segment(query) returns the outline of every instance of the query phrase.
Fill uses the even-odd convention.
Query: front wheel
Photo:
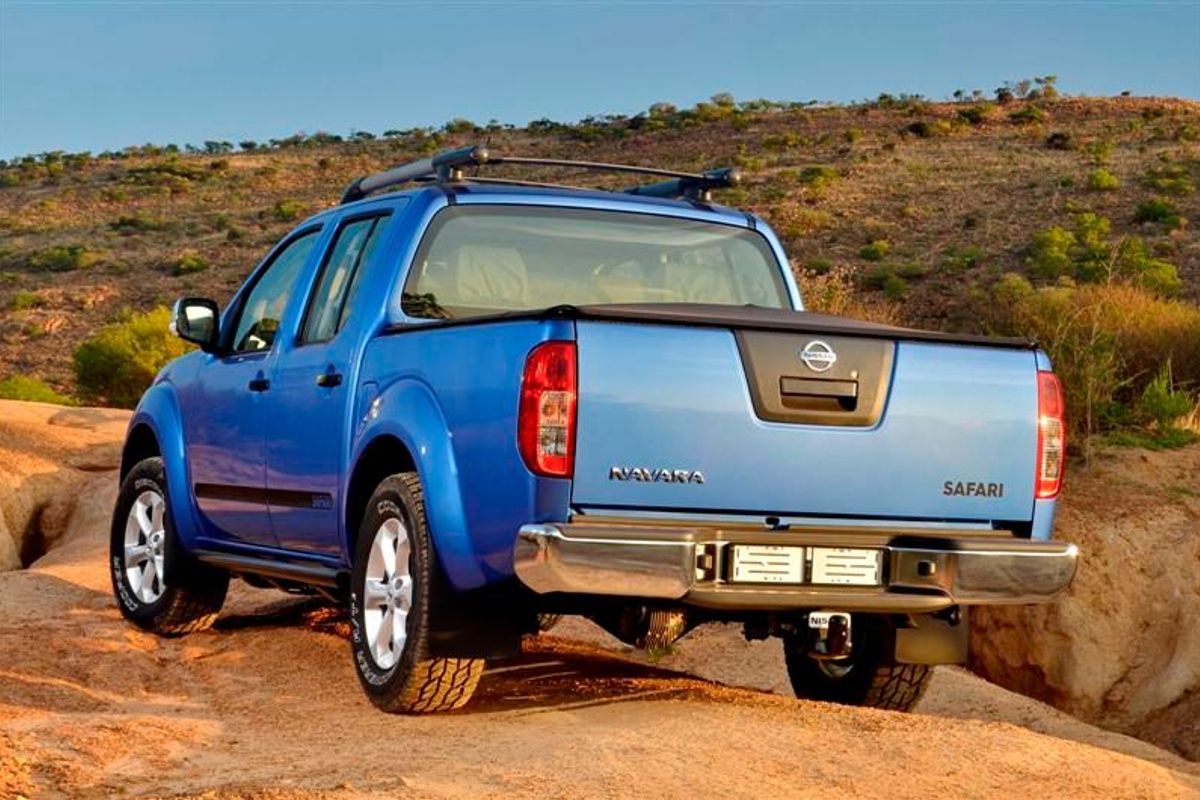
[[[932,666],[921,664],[895,663],[892,632],[882,618],[854,615],[852,625],[852,650],[849,658],[833,660],[818,660],[809,655],[802,642],[793,637],[785,639],[784,645],[787,670],[794,693],[800,698],[910,712],[923,695],[932,676]]]
[[[401,473],[382,480],[369,501],[359,533],[351,585],[352,655],[362,686],[376,707],[391,713],[425,713],[454,710],[466,704],[475,691],[485,665],[484,659],[429,657],[431,637],[430,623],[433,604],[449,590],[441,582],[428,531],[420,482],[414,473]]]
[[[227,592],[229,577],[225,571],[198,562],[184,550],[175,532],[168,499],[164,462],[160,457],[144,459],[133,467],[120,486],[110,533],[110,570],[114,594],[124,617],[144,629],[166,636],[178,636],[209,628],[216,619]]]

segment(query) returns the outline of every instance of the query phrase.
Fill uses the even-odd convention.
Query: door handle
[[[269,380],[264,377],[260,375],[249,382],[248,387],[252,392],[263,392],[268,390],[270,386]]]
[[[323,388],[333,388],[339,386],[342,382],[343,378],[341,374],[337,372],[331,365],[327,370],[316,377],[316,385]]]

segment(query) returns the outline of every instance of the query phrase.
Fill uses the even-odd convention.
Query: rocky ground
[[[976,638],[1003,631],[1004,647],[977,647],[981,670],[1019,675],[1021,687],[1112,726],[1139,720],[1140,734],[1178,752],[1092,725],[956,668],[941,668],[916,713],[906,715],[799,701],[790,695],[776,642],[745,643],[734,628],[710,627],[693,632],[667,657],[652,664],[583,621],[569,619],[552,633],[529,640],[522,658],[491,665],[475,702],[461,713],[432,717],[391,717],[373,710],[359,689],[351,666],[344,619],[318,603],[236,585],[216,629],[181,640],[160,640],[124,625],[111,600],[104,561],[107,518],[115,493],[116,444],[125,420],[120,412],[0,403],[0,546],[29,566],[0,575],[0,797],[190,796],[259,798],[748,796],[961,797],[1200,797],[1200,766],[1192,749],[1197,718],[1186,714],[1195,691],[1194,598],[1200,579],[1192,551],[1197,533],[1194,497],[1149,483],[1195,479],[1200,450],[1148,455],[1123,451],[1075,482],[1078,500],[1063,511],[1064,536],[1076,534],[1099,571],[1177,535],[1172,519],[1184,526],[1170,558],[1158,557],[1127,581],[1107,582],[1085,569],[1074,592],[1042,617],[1024,620],[1015,615],[979,621]],[[1105,538],[1103,503],[1126,502],[1125,490],[1142,498],[1125,516],[1127,537]],[[1085,592],[1113,591],[1108,604],[1084,615]],[[1042,624],[1047,645],[1020,624]],[[1114,587],[1150,583],[1149,594]],[[1095,525],[1089,540],[1074,525]]]

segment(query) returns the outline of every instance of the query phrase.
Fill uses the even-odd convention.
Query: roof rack
[[[700,174],[629,165],[570,160],[492,155],[487,147],[476,145],[457,149],[442,151],[431,157],[401,165],[389,170],[360,178],[348,186],[341,199],[342,204],[357,201],[379,190],[417,181],[435,181],[441,183],[474,182],[562,188],[557,184],[487,177],[465,177],[463,170],[468,167],[505,164],[574,168],[587,170],[641,174],[669,178],[656,183],[631,187],[622,191],[629,194],[663,198],[684,198],[697,202],[710,202],[712,191],[739,185],[743,174],[736,168],[713,169]]]

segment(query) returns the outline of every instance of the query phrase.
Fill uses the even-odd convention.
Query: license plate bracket
[[[758,545],[732,545],[732,567],[729,574],[732,581],[738,583],[802,585],[805,581],[806,548],[794,546]]]
[[[836,548],[813,547],[810,551],[810,583],[818,585],[874,586],[882,585],[882,549]]]

